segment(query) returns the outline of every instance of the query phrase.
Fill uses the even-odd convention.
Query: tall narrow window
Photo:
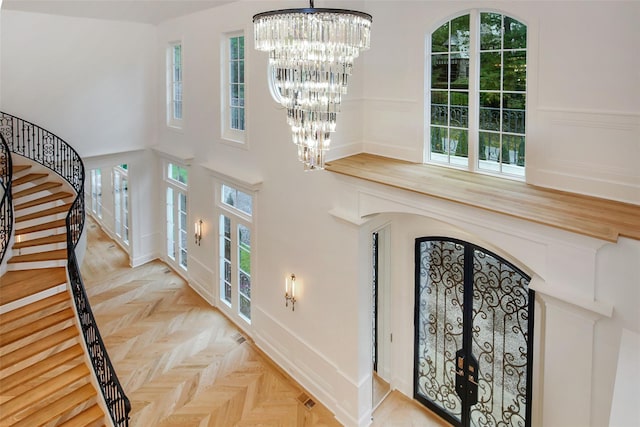
[[[527,34],[527,25],[499,13],[474,11],[470,14],[457,17],[445,23],[432,33],[428,45],[430,52],[428,61],[430,78],[426,107],[428,114],[428,141],[426,152],[426,161],[446,164],[472,170],[523,178],[525,173],[525,146]]]
[[[253,195],[222,183],[220,187],[220,198],[217,206],[221,212],[219,216],[220,265],[220,300],[232,313],[247,322],[251,322],[252,256],[252,229]]]
[[[90,171],[91,177],[91,210],[98,218],[102,218],[102,188],[101,173],[101,169],[93,169]]]
[[[234,33],[227,36],[225,41],[223,62],[225,69],[223,73],[223,97],[222,101],[223,105],[223,137],[239,142],[244,142],[245,118],[245,90],[244,67],[245,62],[244,47],[244,36],[240,33]]]
[[[186,168],[172,163],[168,163],[166,169],[166,174],[165,178],[166,186],[165,198],[166,208],[166,246],[168,261],[176,267],[187,271],[187,244],[188,240],[187,225],[187,208],[188,172]]]
[[[167,98],[167,118],[169,126],[177,127],[181,127],[181,123],[183,118],[183,62],[182,47],[181,43],[172,43],[169,47],[167,57],[167,63],[168,67],[167,72],[168,89]]]
[[[525,154],[526,68],[526,26],[510,17],[495,13],[481,13],[480,36],[479,133],[479,169],[500,173],[524,176]]]
[[[128,168],[126,164],[122,164],[113,169],[114,206],[115,235],[126,245],[129,245],[129,219],[128,186]]]
[[[430,143],[429,160],[468,168],[469,110],[469,49],[470,45],[469,28],[469,14],[450,21],[443,25],[432,34],[431,53],[431,97],[430,102],[431,112]]]

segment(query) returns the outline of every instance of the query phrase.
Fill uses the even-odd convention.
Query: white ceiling
[[[3,9],[40,13],[92,18],[157,24],[162,21],[202,10],[233,2],[239,0],[0,0]]]

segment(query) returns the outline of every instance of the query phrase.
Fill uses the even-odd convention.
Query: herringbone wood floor
[[[226,317],[203,301],[181,278],[160,261],[154,261],[133,269],[128,266],[127,256],[92,220],[88,219],[88,245],[82,268],[84,283],[102,334],[116,371],[132,403],[131,425],[143,427],[268,426],[306,426],[327,427],[340,425],[329,411],[318,403],[309,410],[303,403],[304,391],[257,350]],[[423,426],[435,425],[426,412],[409,401],[392,395],[388,406],[385,401],[377,410],[376,426]]]

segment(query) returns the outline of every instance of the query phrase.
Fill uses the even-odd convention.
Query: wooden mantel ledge
[[[515,181],[443,167],[408,162],[364,153],[332,161],[327,164],[326,170],[333,172],[478,208],[612,242],[616,242],[620,236],[640,240],[640,205],[631,204],[538,187],[521,182]]]

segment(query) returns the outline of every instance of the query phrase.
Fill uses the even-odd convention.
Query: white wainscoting
[[[313,397],[334,412],[336,419],[346,426],[360,426],[362,421],[354,416],[360,404],[359,399],[363,389],[370,387],[369,376],[357,380],[350,377],[339,369],[339,367],[310,345],[301,337],[296,335],[288,328],[259,307],[253,306],[252,310],[254,315],[254,340],[258,347],[303,386]]]
[[[532,154],[530,163],[527,156],[527,181],[536,185],[623,201],[640,205],[640,168],[637,163],[640,158],[640,114],[619,112],[593,111],[581,111],[545,108],[540,108],[537,112],[536,136],[527,142],[527,152]]]
[[[216,297],[215,290],[215,276],[213,271],[206,265],[192,256],[189,256],[188,261],[188,282],[191,288],[207,301],[210,305],[215,306]]]

